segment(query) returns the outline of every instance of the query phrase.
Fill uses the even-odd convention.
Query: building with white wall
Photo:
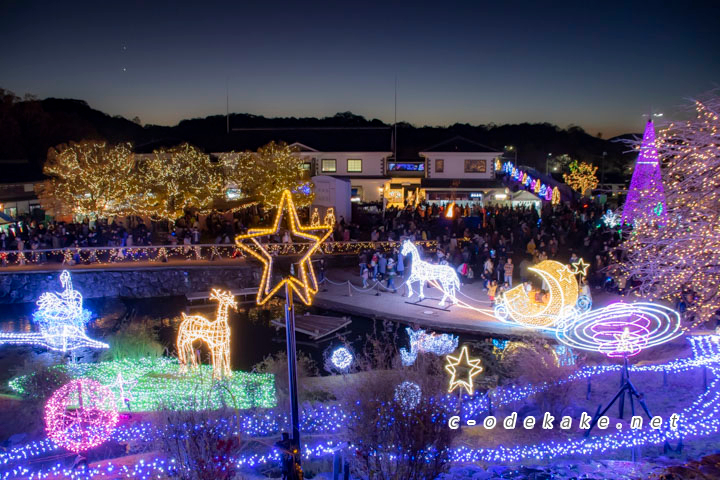
[[[335,213],[335,218],[339,222],[343,219],[349,222],[351,217],[350,182],[347,180],[325,175],[320,175],[310,178],[315,187],[315,197],[311,208],[317,208],[320,220],[324,219],[328,209],[332,207]]]
[[[426,161],[425,176],[421,183],[427,201],[431,203],[445,203],[451,201],[484,204],[490,202],[502,202],[506,200],[506,190],[504,185],[496,179],[495,170],[496,159],[502,156],[503,152],[459,136],[450,139],[422,150],[418,153]]]
[[[303,145],[297,145],[303,147],[303,156],[312,159],[311,168],[314,175],[329,176],[348,180],[351,188],[351,198],[356,201],[369,202],[380,201],[382,189],[386,179],[385,174],[386,159],[392,153],[388,151],[346,151],[322,152]]]

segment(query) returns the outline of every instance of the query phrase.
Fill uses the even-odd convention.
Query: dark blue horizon
[[[243,4],[154,2],[77,2],[73,5],[57,2],[5,2],[0,20],[0,86],[21,95],[29,93],[42,97],[78,98],[107,113],[170,126],[184,119],[224,113],[228,85],[231,112],[276,116],[327,116],[343,110],[392,123],[396,75],[398,80],[398,119],[419,125],[549,122],[560,126],[579,125],[592,135],[602,132],[605,137],[643,129],[643,114],[651,110],[672,113],[689,98],[715,87],[720,77],[720,63],[714,59],[720,34],[716,26],[720,5],[700,2],[660,4],[634,2],[583,6],[580,2],[544,4],[537,2],[442,2],[430,6],[406,2],[336,2]]]

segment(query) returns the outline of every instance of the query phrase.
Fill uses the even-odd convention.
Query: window
[[[347,162],[347,172],[350,173],[357,173],[362,172],[362,159],[348,159]]]
[[[309,162],[304,162],[302,165],[302,169],[308,171],[311,169],[311,163]]]
[[[336,164],[336,160],[334,159],[322,159],[321,168],[321,172],[325,173],[328,172],[332,173],[337,171]]]
[[[436,159],[435,162],[435,172],[438,173],[443,173],[444,171],[444,159]]]
[[[486,173],[486,159],[466,159],[464,162],[464,169],[465,173]]]

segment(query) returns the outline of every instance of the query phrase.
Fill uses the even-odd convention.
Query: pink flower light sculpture
[[[118,421],[118,416],[115,397],[110,388],[90,379],[76,379],[57,389],[45,405],[45,419],[47,435],[58,444],[71,451],[77,453],[88,450],[105,442],[113,432]]]

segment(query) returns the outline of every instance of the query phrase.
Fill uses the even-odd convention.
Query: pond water
[[[102,340],[120,326],[121,320],[130,314],[130,322],[146,322],[153,327],[159,341],[174,355],[175,348],[176,327],[166,320],[175,318],[188,311],[187,300],[183,297],[164,297],[160,298],[130,299],[86,299],[83,306],[94,313],[89,329],[89,335],[94,339]],[[283,304],[278,300],[267,304],[269,308],[259,308],[251,302],[240,303],[237,312],[230,310],[229,321],[231,329],[231,360],[233,369],[248,371],[267,356],[285,350],[285,330],[271,326],[270,321],[283,315]],[[397,331],[398,347],[407,346],[407,338],[403,325],[352,315],[352,323],[340,332],[356,351],[362,350],[367,335],[375,331]],[[0,305],[0,332],[27,332],[35,330],[31,315],[38,307],[33,303]],[[335,333],[316,342],[301,333],[296,333],[297,349],[316,361],[322,374],[325,352],[343,344]],[[191,307],[189,313],[202,315],[209,319],[215,318],[216,303],[212,303],[199,307]],[[484,340],[488,336],[460,334],[460,342]],[[336,312],[312,308],[310,312],[322,315],[343,316]],[[303,308],[298,308],[296,315],[304,314]],[[8,348],[16,349],[25,347],[0,347],[0,349]],[[0,358],[4,356],[1,349]]]

